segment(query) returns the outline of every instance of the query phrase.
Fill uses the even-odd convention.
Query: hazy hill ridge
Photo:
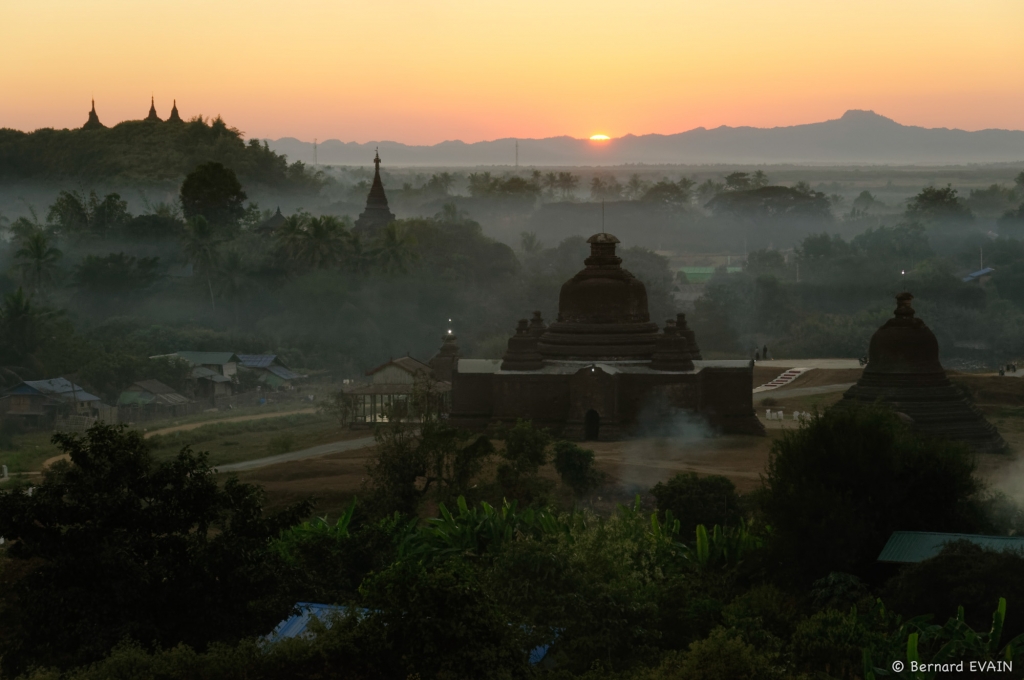
[[[839,119],[802,125],[771,128],[737,127],[699,128],[672,135],[629,135],[600,144],[565,136],[540,139],[519,139],[519,165],[613,165],[631,163],[660,164],[748,163],[907,164],[989,163],[1024,161],[1024,131],[991,129],[978,131],[907,126],[870,111],[849,110]],[[510,138],[466,144],[460,141],[447,141],[431,146],[414,146],[388,141],[359,143],[328,140],[318,144],[317,159],[323,164],[368,165],[378,147],[385,163],[399,165],[447,166],[512,165],[515,160],[515,139]],[[314,162],[313,144],[289,137],[270,141],[270,148],[294,161]]]

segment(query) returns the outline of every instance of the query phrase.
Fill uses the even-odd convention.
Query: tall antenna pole
[[[317,138],[315,138],[314,141],[314,167],[318,166],[317,147]]]
[[[515,167],[517,171],[518,169],[518,139],[516,139],[515,142]]]

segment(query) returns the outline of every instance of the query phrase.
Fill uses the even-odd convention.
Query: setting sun
[[[602,134],[595,134],[588,138],[592,141],[606,141],[611,140],[609,136]]]

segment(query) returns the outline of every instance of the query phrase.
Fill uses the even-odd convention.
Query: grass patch
[[[197,451],[209,452],[212,465],[219,465],[256,459],[303,449],[340,440],[367,436],[366,432],[354,432],[342,429],[336,418],[315,414],[295,414],[278,417],[236,422],[211,424],[187,431],[178,431],[164,435],[155,435],[147,440],[153,447],[154,456],[159,459],[167,459],[172,457],[185,446],[190,446]]]
[[[0,451],[0,464],[7,465],[10,473],[14,474],[40,470],[44,461],[48,459],[61,454],[60,450],[50,442],[53,432],[48,430],[42,431],[28,431],[11,437],[9,443],[10,447]]]

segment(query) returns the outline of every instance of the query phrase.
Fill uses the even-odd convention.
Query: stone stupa
[[[166,122],[173,123],[180,123],[184,122],[180,116],[176,106],[176,101],[174,99],[171,112],[169,117]]]
[[[150,122],[162,122],[162,121],[157,114],[155,107],[155,99],[151,96],[151,107],[147,116],[144,120]]]
[[[375,152],[374,164],[375,170],[373,181],[367,197],[366,207],[355,222],[353,232],[362,237],[375,237],[389,224],[395,221],[396,217],[390,210],[380,174],[380,165],[381,161],[379,154]]]
[[[844,394],[842,404],[885,402],[912,421],[914,429],[928,436],[962,441],[978,452],[998,452],[1006,449],[1006,444],[996,429],[969,400],[962,390],[951,383],[939,361],[939,349],[936,337],[921,319],[916,318],[911,303],[914,296],[907,291],[898,295],[894,316],[875,332],[870,341],[868,362],[859,381]]]
[[[95,102],[93,98],[92,103],[92,107],[89,113],[87,122],[83,125],[82,129],[86,130],[93,129],[103,129],[106,127],[100,122],[95,106]]]

